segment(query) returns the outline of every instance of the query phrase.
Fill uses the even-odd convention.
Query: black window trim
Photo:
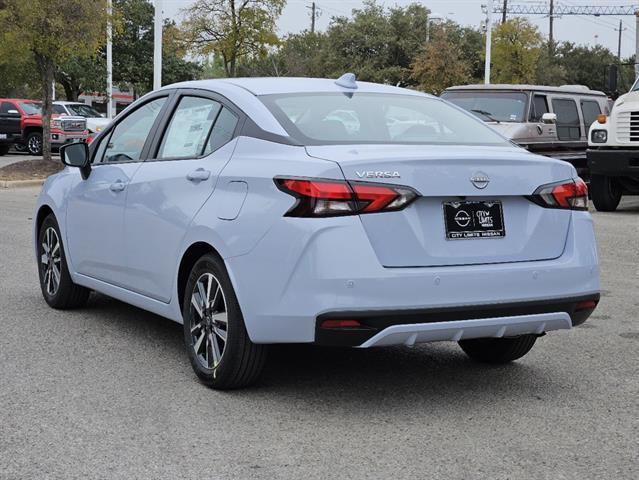
[[[165,116],[167,107],[172,101],[176,91],[172,89],[170,90],[161,90],[143,97],[144,102],[135,102],[120,113],[109,127],[101,132],[99,136],[95,138],[91,145],[90,154],[91,168],[107,165],[113,165],[131,163],[141,163],[145,161],[150,147],[155,136],[155,134],[148,135],[139,157],[137,160],[126,160],[103,163],[95,163],[95,156],[102,141],[109,141],[113,132],[121,122],[131,114],[151,102],[160,98],[166,98],[165,102],[157,116],[151,128],[150,132],[155,132],[160,121]]]
[[[166,111],[164,112],[162,120],[158,125],[154,125],[155,129],[155,133],[144,161],[145,162],[185,161],[192,160],[200,160],[207,157],[234,140],[234,139],[240,135],[247,117],[242,111],[225,97],[213,91],[201,89],[177,89]],[[229,110],[238,120],[232,136],[228,141],[217,149],[197,157],[193,156],[161,158],[157,158],[162,140],[170,124],[172,118],[179,105],[179,103],[183,97],[197,97],[215,101],[221,105],[215,119],[207,136],[207,142],[223,108]],[[149,154],[153,151],[153,155]]]
[[[532,117],[533,112],[537,113],[536,112],[536,108],[534,105],[534,100],[536,96],[541,97],[545,99],[547,112],[545,113],[550,113],[549,95],[543,92],[532,91],[530,97],[530,107],[529,112],[528,119],[526,123],[541,123],[541,116],[539,120],[533,120]]]

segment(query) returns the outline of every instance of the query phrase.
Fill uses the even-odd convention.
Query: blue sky
[[[617,47],[619,19],[623,20],[625,30],[622,34],[622,56],[626,57],[633,53],[635,48],[636,20],[634,16],[618,17],[587,17],[565,16],[555,19],[555,38],[560,41],[566,40],[581,44],[593,45],[599,43],[616,52]],[[488,0],[426,0],[421,2],[433,12],[464,25],[478,26],[485,17],[480,7]],[[278,22],[280,34],[299,31],[310,27],[310,11],[307,7],[312,3],[306,0],[288,0],[287,5]],[[317,0],[316,3],[321,13],[316,25],[319,30],[325,29],[333,16],[350,16],[351,9],[362,7],[362,0]],[[190,4],[191,0],[163,0],[165,16],[179,20],[179,10]],[[622,0],[599,0],[595,1],[577,0],[556,0],[556,4],[573,5],[595,4],[600,5],[628,5],[634,3]],[[538,26],[544,35],[548,34],[548,17],[533,16],[528,18]],[[378,2],[387,6],[405,6],[413,2],[408,0]],[[545,0],[508,0],[512,3],[547,4]]]

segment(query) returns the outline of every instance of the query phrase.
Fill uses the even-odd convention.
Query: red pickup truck
[[[33,155],[42,155],[42,136],[43,132],[42,123],[41,103],[33,100],[21,99],[0,99],[0,156],[6,154],[11,146],[15,144],[17,146]],[[79,117],[52,115],[51,126],[51,142],[54,149],[66,143],[78,141],[86,141],[88,134],[85,118]]]

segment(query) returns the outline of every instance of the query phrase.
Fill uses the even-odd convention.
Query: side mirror
[[[554,113],[544,113],[541,118],[542,123],[549,124],[555,124],[557,120],[557,115]]]
[[[83,179],[87,178],[90,172],[90,161],[89,148],[87,144],[83,142],[78,142],[64,145],[59,148],[62,164],[72,167],[80,168]]]

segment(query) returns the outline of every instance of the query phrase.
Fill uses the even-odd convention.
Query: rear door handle
[[[190,172],[186,175],[187,180],[195,182],[199,181],[203,181],[209,179],[211,172],[202,168],[199,168],[195,170]]]
[[[124,190],[126,185],[125,184],[125,183],[120,180],[118,180],[110,185],[109,188],[111,191],[115,192],[119,192]]]

